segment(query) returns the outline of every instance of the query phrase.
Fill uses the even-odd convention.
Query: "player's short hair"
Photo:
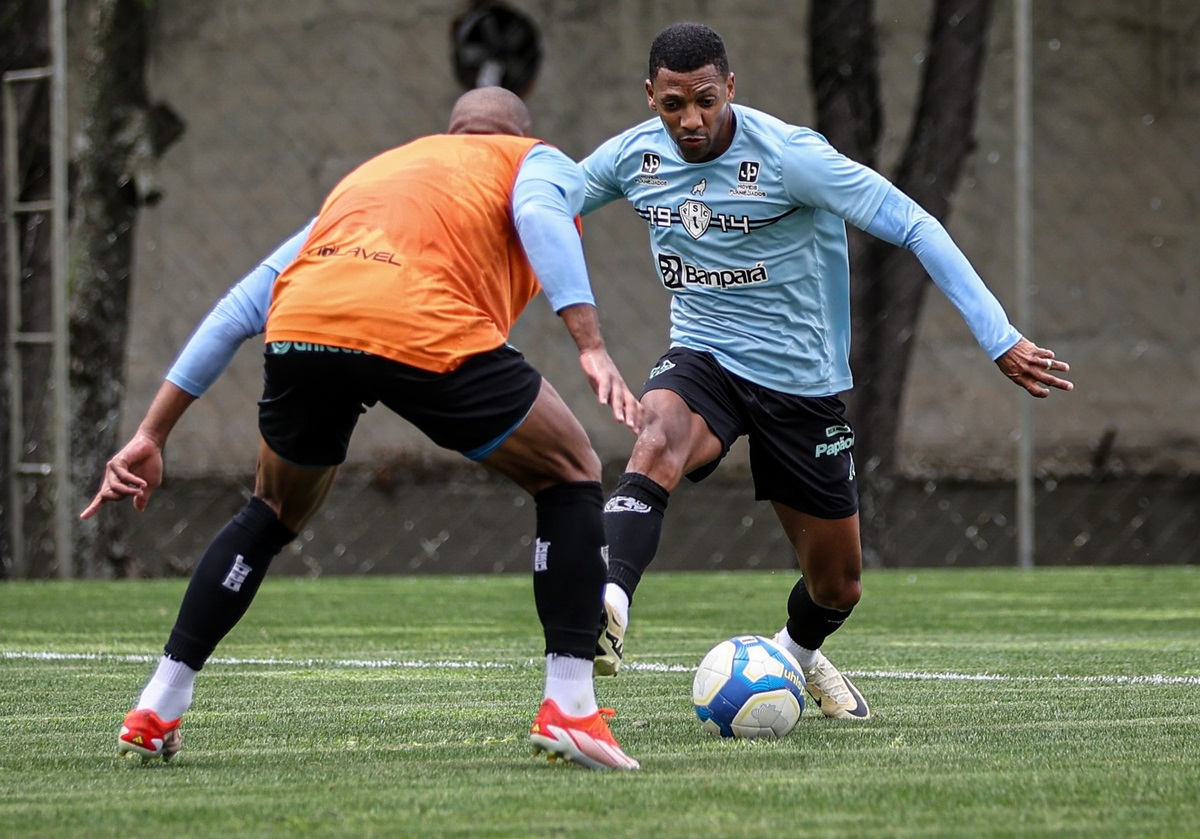
[[[709,27],[698,23],[683,22],[673,24],[660,32],[652,43],[649,55],[649,78],[653,80],[659,70],[664,68],[674,72],[687,73],[712,64],[723,77],[729,76],[729,64],[724,44],[719,35]]]

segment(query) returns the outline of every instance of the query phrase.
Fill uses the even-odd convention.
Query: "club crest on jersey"
[[[681,204],[678,209],[681,223],[687,233],[694,239],[699,239],[708,228],[712,218],[712,211],[705,203],[689,199]]]

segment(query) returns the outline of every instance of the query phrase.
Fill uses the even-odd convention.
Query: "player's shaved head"
[[[527,107],[520,97],[504,88],[492,86],[473,89],[459,97],[451,111],[448,134],[499,134],[521,136],[531,136],[532,120]]]

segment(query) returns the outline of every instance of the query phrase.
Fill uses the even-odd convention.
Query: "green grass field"
[[[527,737],[543,679],[540,637],[527,576],[269,579],[251,610],[201,676],[180,755],[169,765],[117,759],[114,734],[171,626],[184,581],[0,584],[0,837],[498,836],[657,837],[1200,837],[1200,574],[1190,567],[1154,568],[867,572],[865,598],[849,624],[825,646],[830,657],[854,677],[876,714],[867,724],[827,721],[810,706],[793,733],[781,741],[722,741],[701,731],[690,704],[690,670],[713,644],[733,634],[776,631],[793,578],[781,572],[650,573],[639,592],[627,645],[629,670],[598,683],[599,699],[619,711],[612,730],[643,767],[639,773],[599,773],[531,757]]]

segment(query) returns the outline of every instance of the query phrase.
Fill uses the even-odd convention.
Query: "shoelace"
[[[818,678],[814,680],[820,684],[821,689],[837,703],[842,704],[848,701],[850,697],[850,693],[843,679],[835,672],[831,672],[832,668],[826,660],[813,669]],[[835,690],[828,690],[829,683],[835,684]]]

